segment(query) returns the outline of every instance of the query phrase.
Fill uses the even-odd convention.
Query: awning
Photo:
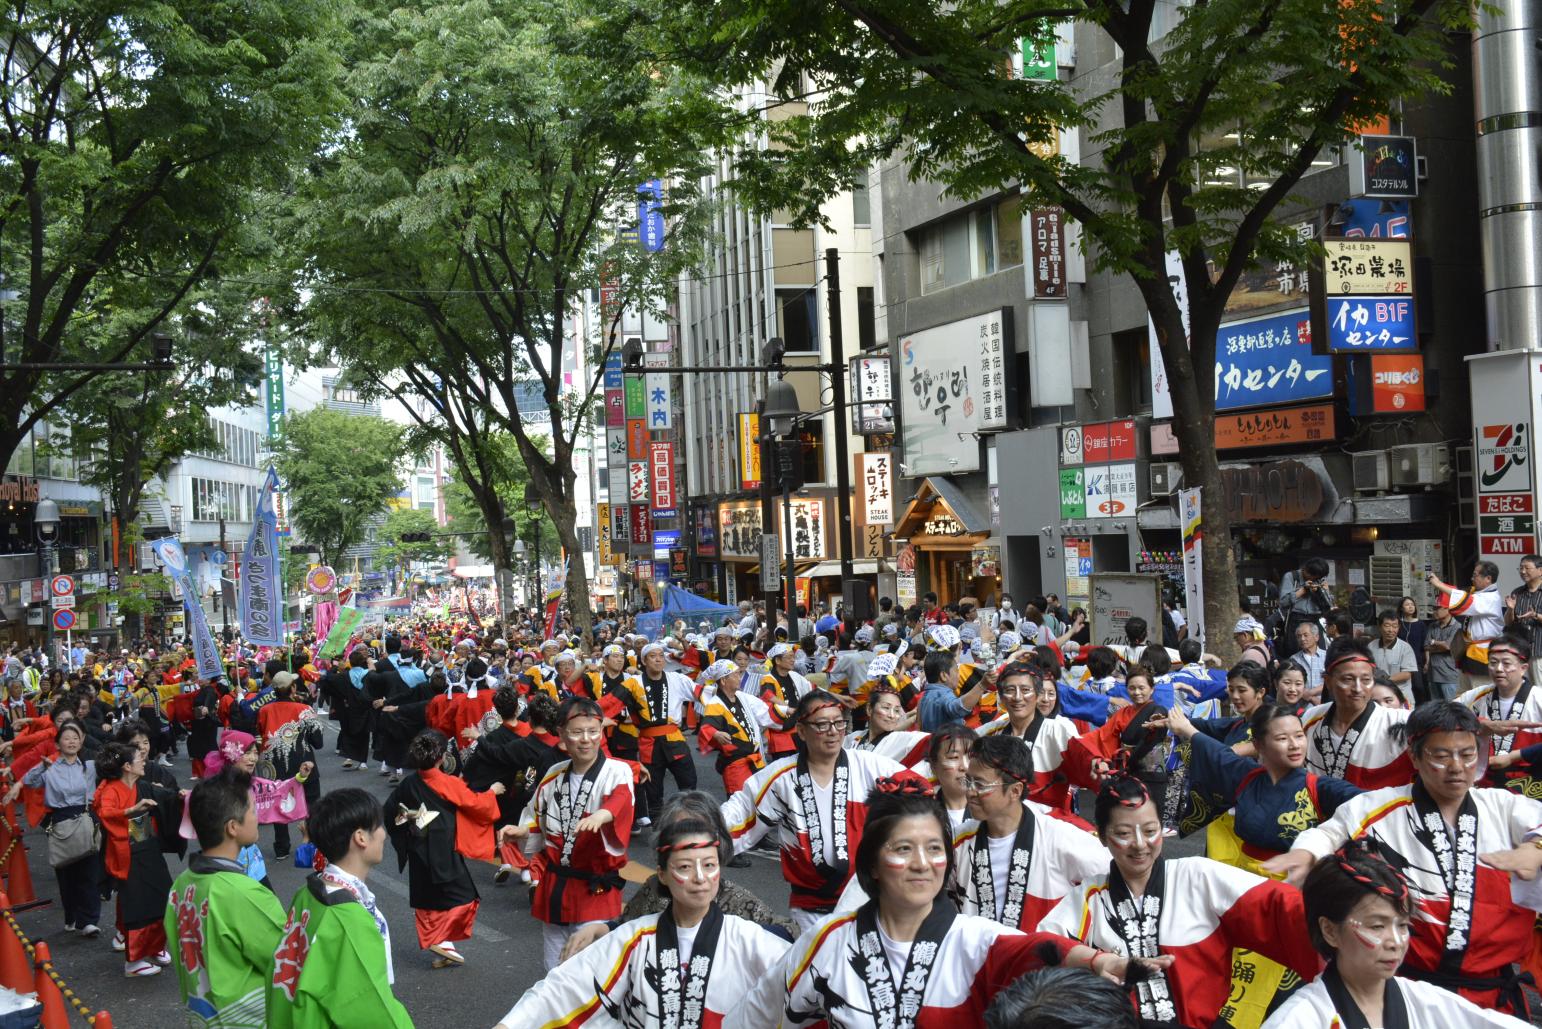
[[[494,569],[492,565],[470,565],[454,568],[452,574],[456,577],[464,579],[475,578],[490,578],[494,576]]]
[[[928,542],[934,544],[967,546],[990,535],[992,527],[988,516],[982,514],[954,483],[942,476],[924,478],[918,486],[916,496],[898,517],[894,532],[895,537],[906,538],[918,545]],[[948,531],[941,532],[932,526],[939,522],[946,524]]]
[[[852,563],[854,576],[871,576],[892,570],[887,563],[876,559],[855,559]],[[805,573],[801,573],[808,577],[817,578],[821,577],[842,576],[841,562],[837,560],[824,560]]]
[[[794,562],[795,577],[807,577],[811,574],[807,569],[819,567],[819,563],[807,560]],[[747,567],[736,567],[736,570],[748,575],[758,575],[760,571],[760,564],[756,563]],[[785,564],[778,569],[781,574],[785,574]],[[838,574],[839,563],[835,562]]]

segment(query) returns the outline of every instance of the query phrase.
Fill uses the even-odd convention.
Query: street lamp
[[[778,437],[786,437],[792,433],[796,424],[803,412],[794,388],[784,378],[770,381],[766,393],[764,415],[771,435]]]
[[[39,544],[40,575],[44,582],[45,597],[53,596],[48,584],[53,572],[53,560],[61,519],[58,506],[53,500],[45,498],[38,501],[34,515],[34,528]],[[53,624],[51,607],[45,606],[44,613],[45,643],[44,651],[52,665],[54,661],[53,646]]]
[[[533,538],[532,576],[534,603],[540,603],[544,598],[544,584],[541,572],[541,521],[539,515],[542,508],[541,500],[531,484],[526,483],[523,493],[523,501],[527,512],[532,518]]]
[[[516,538],[514,542],[514,553],[516,560],[523,565],[527,552],[527,548],[523,539]],[[524,602],[528,607],[528,597]]]

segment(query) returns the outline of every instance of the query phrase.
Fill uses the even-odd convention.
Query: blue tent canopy
[[[702,623],[712,626],[721,625],[725,616],[738,616],[738,609],[733,606],[720,604],[698,595],[687,589],[670,584],[664,586],[661,606],[657,611],[645,612],[637,616],[637,630],[652,640],[658,639],[663,633],[663,626],[678,619],[684,620],[691,629],[696,629]]]

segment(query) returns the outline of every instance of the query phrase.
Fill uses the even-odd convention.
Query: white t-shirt
[[[892,939],[879,924],[878,930],[883,948],[890,968],[891,980],[897,990],[903,988],[903,977],[912,946],[912,941],[897,941]]]
[[[689,927],[676,927],[677,934],[679,958],[682,970],[682,980],[683,982],[685,969],[689,966],[692,956],[696,937],[701,924],[699,921],[696,925]]]
[[[1016,835],[1016,831],[1002,838],[988,837],[989,856],[994,888],[995,906],[994,918],[999,921],[1003,913],[1007,894],[1007,882]]]

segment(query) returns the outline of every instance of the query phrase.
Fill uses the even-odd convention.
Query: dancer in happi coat
[[[1319,978],[1290,997],[1264,1024],[1264,1029],[1455,1029],[1522,1029],[1530,1023],[1474,1005],[1460,996],[1424,982],[1396,976],[1408,952],[1415,903],[1404,877],[1368,841],[1353,841],[1314,864],[1303,885],[1305,910],[1313,944],[1329,963]]]
[[[723,806],[724,816],[734,836],[736,852],[742,853],[774,828],[778,832],[783,875],[790,885],[793,920],[805,931],[833,908],[852,873],[851,854],[859,844],[866,815],[864,799],[878,778],[903,770],[899,762],[865,751],[848,751],[842,746],[845,727],[844,709],[836,696],[817,689],[800,699],[795,714],[796,730],[806,749],[802,755],[779,759],[750,778]]]
[[[1069,810],[1070,783],[1060,766],[1066,748],[1079,731],[1075,723],[1064,715],[1044,714],[1039,705],[1043,677],[1035,666],[1014,660],[1006,664],[997,674],[997,692],[1005,713],[980,729],[980,736],[1009,736],[1023,740],[1030,749],[1034,777],[1027,790],[1026,798],[1058,809]]]
[[[966,784],[969,819],[954,836],[956,893],[962,913],[976,914],[1025,931],[1032,931],[1076,884],[1108,870],[1111,855],[1092,835],[1026,801],[1026,786],[1035,777],[1031,753],[1023,740],[1003,734],[976,739],[971,749]]]
[[[1370,701],[1376,666],[1364,640],[1340,635],[1329,647],[1324,663],[1324,689],[1331,702],[1310,707],[1303,719],[1308,745],[1307,767],[1317,774],[1340,778],[1369,791],[1408,784],[1414,775],[1401,735],[1394,730],[1408,718],[1408,712],[1388,708]]]
[[[1497,729],[1488,736],[1480,755],[1480,775],[1485,785],[1502,787],[1530,797],[1542,796],[1542,783],[1532,777],[1529,768],[1523,765],[1501,769],[1490,769],[1490,759],[1495,755],[1522,750],[1542,740],[1542,693],[1529,679],[1528,672],[1531,656],[1530,640],[1507,632],[1491,642],[1488,648],[1488,665],[1491,682],[1462,694],[1456,700],[1472,709],[1480,720]],[[1526,727],[1505,728],[1516,722],[1531,723]]]
[[[535,886],[530,913],[543,923],[543,952],[547,970],[556,967],[565,941],[583,925],[617,917],[623,904],[619,871],[626,864],[633,823],[632,769],[625,763],[602,754],[602,712],[592,700],[571,697],[558,709],[557,720],[569,759],[551,766],[517,825],[502,830],[508,838],[526,838],[526,853],[532,855],[532,876]]]
[[[783,722],[760,698],[741,689],[744,674],[733,660],[720,659],[711,663],[700,675],[702,690],[698,705],[701,715],[698,737],[703,750],[716,750],[716,769],[722,778],[726,795],[733,797],[750,777],[764,768],[767,733],[771,727],[782,728]]]
[[[464,781],[441,770],[449,746],[445,735],[429,728],[413,738],[407,749],[407,760],[413,770],[387,797],[388,833],[398,857],[399,869],[409,869],[409,901],[413,909],[420,947],[435,955],[435,969],[465,963],[454,943],[471,937],[479,904],[479,895],[466,861],[492,861],[494,856],[494,825],[499,815],[497,798],[504,792],[504,784],[495,781],[485,792],[473,792]]]
[[[1542,803],[1500,789],[1474,789],[1481,743],[1480,725],[1470,709],[1457,702],[1431,701],[1414,710],[1407,723],[1409,747],[1418,777],[1413,784],[1372,791],[1341,804],[1332,818],[1298,835],[1290,851],[1263,866],[1298,883],[1316,859],[1327,856],[1352,839],[1367,837],[1407,876],[1418,906],[1411,948],[1401,974],[1455,991],[1480,1005],[1524,1016],[1528,1008],[1513,963],[1526,961],[1531,949],[1535,912],[1517,903],[1512,893],[1512,873],[1530,877],[1542,866]]]
[[[135,747],[111,742],[102,747],[96,759],[97,787],[91,804],[104,833],[104,867],[117,895],[117,930],[125,941],[125,976],[132,978],[156,975],[171,961],[163,918],[172,880],[164,860],[163,839],[174,842],[177,824],[163,825],[155,813],[158,803],[151,785],[143,780],[145,758]]]
[[[942,891],[953,873],[948,821],[929,784],[911,771],[880,779],[864,800],[872,818],[855,854],[856,876],[871,899],[854,912],[823,919],[801,937],[769,973],[760,977],[724,1023],[725,1029],[760,1029],[826,1026],[848,1029],[946,1029],[978,1025],[994,994],[1020,974],[1046,965],[1077,964],[1122,979],[1130,964],[1125,958],[1042,933],[1025,934],[986,918],[960,913]]]
[[[661,821],[656,844],[661,885],[670,899],[665,910],[626,922],[555,968],[528,990],[498,1024],[501,1029],[523,1029],[535,1026],[581,1026],[593,1020],[632,1029],[716,1029],[750,984],[765,976],[787,949],[787,943],[750,921],[723,912],[717,902],[723,868],[732,846],[711,821],[692,816]]]
[[[914,723],[914,712],[906,713],[900,691],[888,685],[877,685],[868,692],[865,706],[868,716],[866,729],[853,732],[847,736],[844,744],[847,749],[868,751],[891,758],[908,767],[913,766],[925,757],[929,747],[930,734],[906,728]]]
[[[1108,871],[1079,883],[1038,926],[1041,931],[1058,933],[1098,948],[1138,957],[1170,956],[1170,968],[1137,984],[1131,993],[1140,1017],[1156,1024],[1209,1027],[1222,1017],[1229,997],[1232,950],[1237,947],[1252,949],[1310,979],[1321,965],[1308,940],[1300,894],[1295,889],[1201,857],[1162,859],[1163,831],[1160,813],[1143,783],[1133,777],[1117,774],[1104,781],[1094,808],[1099,837],[1113,856]]]

